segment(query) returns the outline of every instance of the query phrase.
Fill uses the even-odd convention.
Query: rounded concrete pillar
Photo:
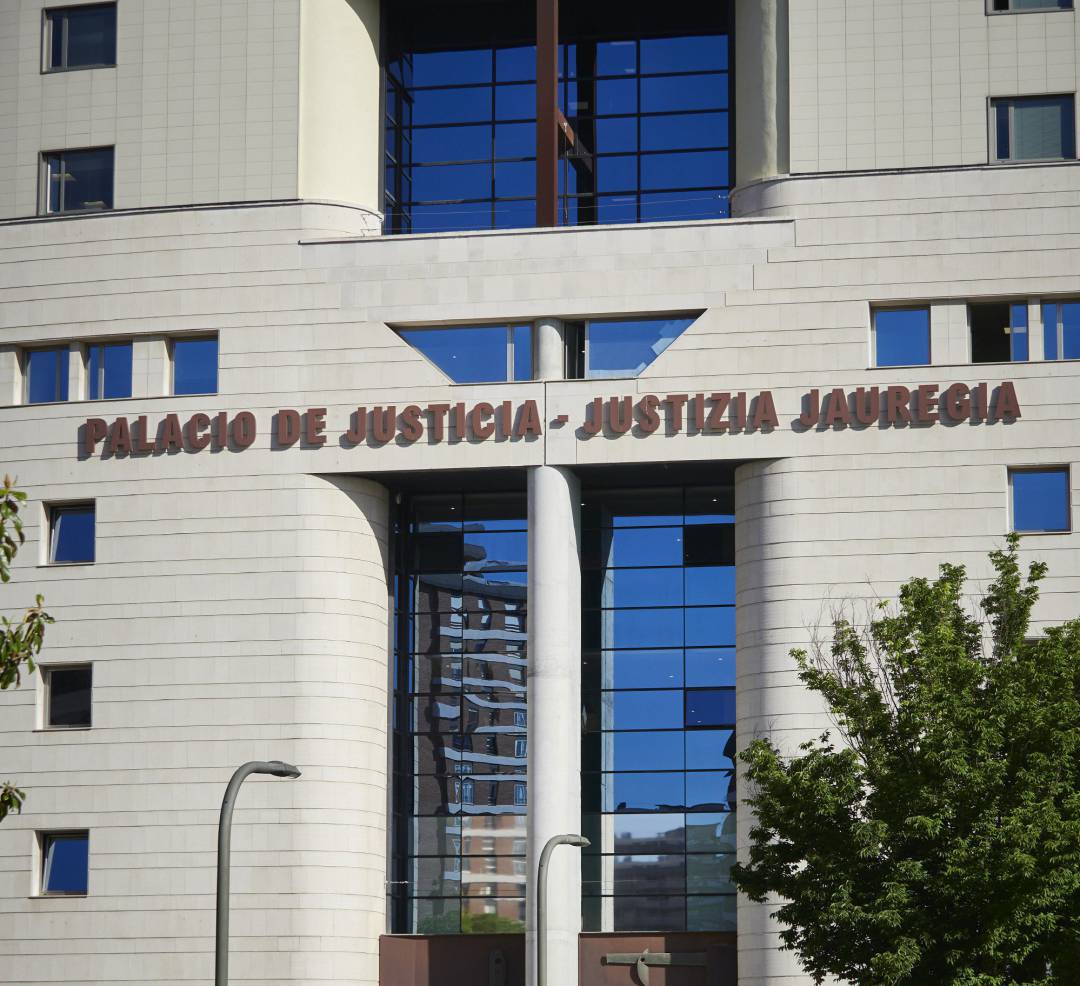
[[[535,347],[535,378],[539,380],[564,379],[565,375],[565,347],[564,324],[561,320],[552,318],[543,318],[534,323]]]
[[[526,948],[529,986],[536,984],[536,875],[540,854],[547,840],[557,834],[579,833],[581,822],[580,797],[581,688],[580,619],[579,482],[571,472],[558,466],[531,467],[528,476],[528,745],[527,890],[528,910]],[[550,986],[578,986],[578,938],[581,926],[581,875],[579,850],[562,846],[554,852],[549,869],[547,979]]]
[[[735,181],[738,186],[788,173],[789,166],[788,0],[735,0],[735,35],[738,45],[738,57],[735,62],[736,134],[736,156]]]

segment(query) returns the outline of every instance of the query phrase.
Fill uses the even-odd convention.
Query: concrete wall
[[[0,5],[0,218],[36,215],[38,208],[38,162],[42,151],[109,145],[116,146],[115,208],[297,198],[298,181],[300,0],[137,0],[118,4],[117,67],[46,74],[41,73],[42,9],[61,5],[48,0],[4,0]]]
[[[790,5],[790,170],[797,173],[979,164],[988,162],[988,97],[1076,92],[1079,21],[1074,10],[988,15],[986,0],[801,0]]]

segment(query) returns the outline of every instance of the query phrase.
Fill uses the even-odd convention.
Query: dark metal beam
[[[536,151],[536,225],[543,227],[558,226],[558,175],[560,136],[558,86],[558,0],[536,0],[537,18],[536,46],[537,54],[536,79],[537,110]]]

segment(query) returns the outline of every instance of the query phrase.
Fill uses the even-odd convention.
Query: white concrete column
[[[534,322],[535,352],[535,379],[540,380],[565,379],[565,325],[560,319],[544,318]]]
[[[528,470],[528,776],[527,985],[535,986],[536,912],[535,877],[542,847],[554,835],[580,832],[581,659],[580,650],[580,486],[575,476],[564,467],[542,466]],[[555,849],[549,870],[547,979],[550,986],[577,986],[581,901],[580,849],[565,846]]]

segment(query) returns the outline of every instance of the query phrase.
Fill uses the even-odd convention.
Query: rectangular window
[[[993,302],[968,305],[972,360],[976,363],[1027,361],[1029,357],[1027,302]]]
[[[117,15],[115,2],[83,6],[63,7],[45,11],[44,30],[45,71],[51,71],[116,66],[116,33]]]
[[[42,895],[86,895],[88,888],[88,831],[39,833],[41,860],[40,886]]]
[[[50,533],[48,559],[50,564],[92,563],[95,559],[95,504],[91,503],[55,505],[47,507]]]
[[[218,389],[218,361],[219,349],[217,336],[210,337],[178,338],[172,341],[173,395],[216,394]]]
[[[400,330],[401,337],[445,373],[454,383],[469,383],[531,380],[533,376],[532,343],[532,325],[489,325],[407,329]]]
[[[69,347],[65,345],[61,346],[26,350],[24,358],[25,388],[24,399],[27,404],[32,404],[67,401],[69,394],[68,386],[69,374]]]
[[[50,214],[109,210],[113,208],[114,160],[114,147],[48,152],[42,154],[42,197],[40,212]]]
[[[873,312],[874,367],[929,365],[930,361],[930,312],[928,307],[881,309]]]
[[[48,728],[71,728],[91,726],[92,667],[88,664],[46,668],[42,671],[45,690],[45,706],[44,725]]]
[[[1049,302],[1042,305],[1042,312],[1044,339],[1044,358],[1048,360],[1067,359],[1080,359],[1080,300],[1065,300],[1057,302]]]
[[[1076,155],[1075,139],[1074,96],[1071,94],[1008,98],[994,98],[990,100],[992,157],[997,161],[1034,161],[1075,159]]]
[[[994,13],[1011,13],[1031,11],[1042,11],[1065,10],[1073,9],[1073,0],[989,0],[989,12]]]
[[[131,397],[132,393],[132,357],[133,345],[131,341],[116,343],[95,343],[88,346],[88,396],[90,400]]]
[[[1070,473],[1068,466],[1009,469],[1009,480],[1011,499],[1011,530],[1020,533],[1065,532],[1070,531],[1070,498],[1071,494]]]

